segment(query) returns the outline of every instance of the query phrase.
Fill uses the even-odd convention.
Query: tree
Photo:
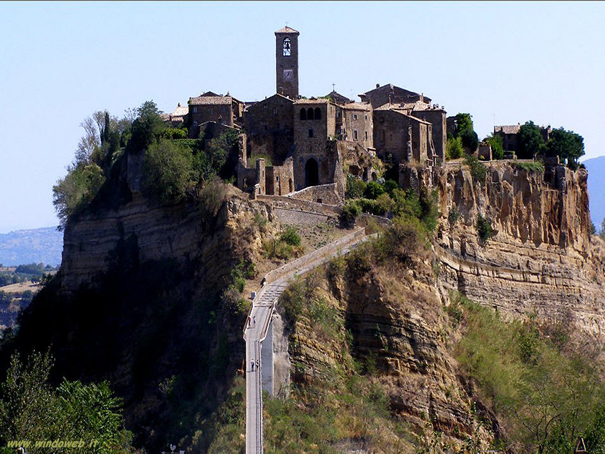
[[[518,157],[522,159],[532,159],[535,155],[544,153],[546,149],[546,145],[542,135],[540,127],[534,124],[533,121],[529,121],[520,127],[518,135]]]
[[[475,152],[478,147],[479,141],[478,136],[474,130],[474,126],[472,120],[472,116],[468,113],[458,113],[456,116],[456,130],[454,136],[460,138],[464,147],[471,153]]]
[[[492,134],[483,140],[490,145],[492,150],[492,155],[494,159],[503,159],[503,151],[504,153],[503,144],[503,139],[501,135],[496,135]]]
[[[114,396],[107,382],[85,385],[78,381],[72,382],[65,380],[54,390],[48,382],[53,360],[49,353],[42,354],[35,352],[29,357],[26,366],[22,363],[17,355],[13,355],[5,382],[0,387],[0,443],[4,445],[10,440],[25,440],[33,443],[58,440],[63,441],[82,441],[86,446],[69,452],[89,452],[97,454],[124,453],[130,452],[131,434],[125,429],[121,409],[122,401]],[[48,452],[49,448],[30,446],[26,452],[35,453]]]
[[[578,159],[585,154],[583,137],[571,131],[567,131],[562,126],[561,128],[552,130],[549,140],[546,147],[547,155],[552,156],[558,156],[567,163],[570,168],[576,169],[578,166]]]
[[[143,151],[149,147],[162,133],[166,126],[160,115],[160,112],[153,101],[147,101],[141,105],[137,112],[139,116],[132,122],[131,132],[131,136],[125,149],[130,153]]]
[[[177,203],[184,198],[188,189],[193,186],[193,179],[192,156],[189,150],[178,146],[168,140],[162,140],[150,145],[145,154],[143,172],[143,190],[146,194],[162,203]]]
[[[461,157],[464,150],[463,151],[462,139],[459,137],[454,137],[452,134],[450,138],[448,135],[446,146],[446,159],[457,159]]]
[[[87,164],[81,163],[79,165],[68,167],[68,174],[53,186],[53,203],[60,219],[60,227],[64,227],[69,217],[73,215],[86,205],[91,202],[94,197],[105,181],[105,177],[103,171],[97,164],[93,163]]]

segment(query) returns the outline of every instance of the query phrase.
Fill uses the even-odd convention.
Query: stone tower
[[[298,40],[299,32],[287,26],[275,32],[276,40],[276,92],[292,99],[297,99],[299,95],[298,53]]]

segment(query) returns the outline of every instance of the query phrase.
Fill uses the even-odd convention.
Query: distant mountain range
[[[13,266],[22,264],[37,263],[41,262],[47,265],[55,266],[61,263],[63,240],[63,232],[59,232],[56,227],[48,227],[46,228],[14,231],[6,234],[0,234],[0,264],[7,266]]]
[[[600,231],[601,223],[605,217],[605,156],[589,159],[583,162],[589,172],[588,183],[590,210],[591,217],[594,224],[598,231]]]

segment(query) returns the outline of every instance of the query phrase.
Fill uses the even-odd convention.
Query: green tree
[[[64,227],[68,219],[93,200],[93,199],[105,181],[104,171],[96,163],[89,163],[68,167],[68,174],[53,187],[53,204],[60,220],[60,228]]]
[[[462,140],[460,137],[454,137],[452,134],[450,137],[449,133],[446,144],[446,159],[457,159],[461,157],[463,153],[463,149]]]
[[[490,145],[492,150],[492,155],[494,159],[503,159],[503,151],[504,153],[503,144],[503,139],[501,135],[496,135],[492,134],[483,140]]]
[[[570,168],[575,169],[578,167],[578,159],[585,154],[583,137],[572,131],[568,131],[561,127],[557,129],[552,130],[549,140],[546,146],[547,155],[552,156],[558,156],[567,163]]]
[[[137,110],[138,116],[132,123],[131,132],[131,136],[126,147],[126,152],[139,152],[148,148],[162,133],[167,127],[161,117],[160,112],[153,101],[147,101]]]
[[[143,169],[142,186],[145,194],[163,204],[177,203],[185,197],[187,190],[193,186],[194,182],[193,178],[192,157],[188,150],[178,146],[168,140],[161,140],[158,142],[150,144],[145,154]]]
[[[546,145],[542,135],[540,127],[534,124],[533,121],[529,121],[520,127],[518,135],[518,157],[522,159],[531,159],[538,154],[543,154],[546,150]]]
[[[17,355],[12,356],[5,382],[0,386],[0,444],[5,445],[7,441],[15,440],[38,441],[85,441],[86,447],[79,449],[74,449],[69,452],[83,452],[99,454],[122,453],[131,452],[131,434],[123,428],[124,422],[121,413],[121,400],[113,396],[107,382],[85,385],[78,381],[72,382],[64,380],[58,388],[53,389],[48,381],[53,359],[48,353],[44,354],[35,352],[29,356],[26,366],[22,363]],[[48,448],[30,447],[27,451],[34,454],[48,452]]]
[[[468,113],[458,113],[456,116],[456,130],[454,135],[456,138],[460,138],[464,147],[468,152],[473,153],[478,147],[479,141],[478,136],[474,130],[474,126],[472,120],[472,116]]]

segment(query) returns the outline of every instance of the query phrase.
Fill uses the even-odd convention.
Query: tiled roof
[[[329,99],[321,98],[318,99],[299,99],[295,101],[295,104],[326,104],[330,102],[331,101]]]
[[[350,110],[354,110],[371,111],[371,105],[367,103],[363,103],[353,102],[352,103],[348,103],[342,106],[345,109]]]
[[[232,102],[232,96],[201,96],[199,97],[189,98],[189,105],[230,105]]]
[[[172,117],[179,116],[183,116],[187,114],[188,114],[188,106],[182,106],[179,104],[175,110],[170,114]]]
[[[494,132],[500,132],[506,134],[518,134],[520,130],[520,125],[518,124],[516,125],[508,125],[494,126]]]
[[[374,111],[390,111],[397,114],[407,117],[412,120],[420,123],[429,125],[431,123],[413,116],[409,114],[407,110],[394,105],[389,105],[387,104],[374,109]]]
[[[292,29],[291,27],[286,26],[282,28],[276,31],[275,30],[275,34],[282,33],[301,34],[296,30]]]

